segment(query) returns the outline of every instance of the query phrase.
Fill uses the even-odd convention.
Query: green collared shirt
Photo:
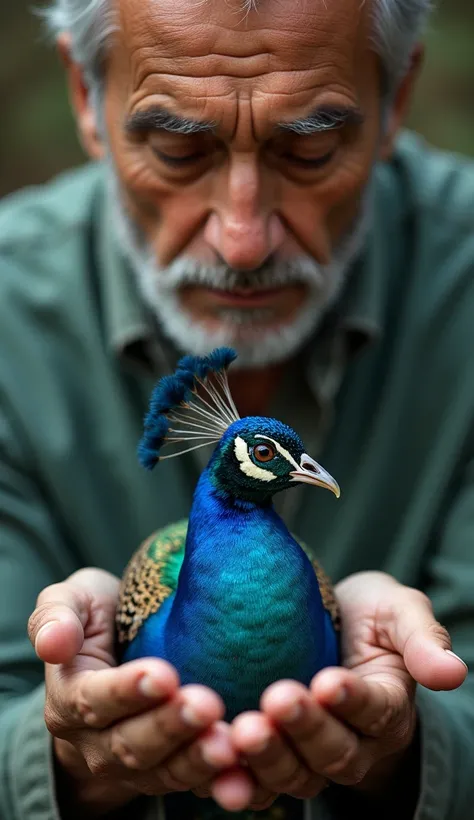
[[[43,719],[43,670],[26,638],[26,624],[40,590],[83,566],[96,565],[120,575],[131,553],[151,531],[187,514],[203,459],[191,454],[166,462],[150,475],[138,466],[136,450],[150,393],[157,377],[172,368],[177,354],[162,338],[139,296],[132,276],[119,255],[106,203],[103,168],[90,165],[43,186],[7,198],[0,211],[0,820],[58,820],[48,738]],[[429,593],[439,619],[451,630],[455,650],[474,665],[474,168],[466,161],[431,151],[413,136],[405,133],[391,162],[377,167],[374,189],[374,221],[365,249],[353,267],[340,300],[288,376],[271,411],[300,432],[308,449],[337,479],[343,491],[340,500],[305,485],[283,496],[279,510],[293,531],[309,544],[335,581],[359,570],[380,569]],[[462,820],[471,815],[474,796],[474,686],[470,681],[454,694],[419,691],[422,761],[417,820]],[[351,790],[329,790],[306,806],[307,817],[337,819],[356,809]],[[133,816],[162,817],[162,802],[149,799]]]

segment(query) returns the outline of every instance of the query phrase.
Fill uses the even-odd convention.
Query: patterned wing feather
[[[119,644],[130,643],[136,636],[141,626],[150,615],[156,613],[164,601],[176,590],[179,574],[183,560],[187,528],[187,521],[183,520],[172,524],[151,535],[139,548],[132,557],[125,570],[122,580],[116,617],[117,640]]]
[[[319,563],[313,556],[307,545],[299,539],[296,539],[308,557],[312,564],[317,578],[321,594],[323,605],[326,610],[330,615],[333,623],[334,629],[339,632],[341,628],[341,619],[339,607],[332,582]]]

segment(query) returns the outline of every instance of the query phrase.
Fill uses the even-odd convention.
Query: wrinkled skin
[[[225,262],[234,269],[253,271],[270,258],[286,259],[303,254],[327,265],[333,246],[350,227],[358,211],[360,198],[377,156],[390,154],[392,141],[405,110],[415,68],[401,87],[382,136],[381,70],[378,59],[369,49],[369,4],[337,3],[267,2],[247,16],[239,12],[240,7],[214,0],[204,3],[121,0],[120,27],[106,64],[105,113],[107,139],[129,213],[143,232],[160,266],[166,266],[183,254],[207,263]],[[170,113],[193,120],[216,123],[215,132],[184,136],[153,129],[130,133],[126,126],[130,118],[155,106],[163,107]],[[346,124],[343,128],[304,136],[278,131],[277,125],[307,116],[322,106],[358,108],[364,122]],[[100,138],[79,69],[67,59],[73,99],[84,144],[92,156],[103,157],[106,147]],[[184,289],[180,300],[193,317],[211,325],[216,322],[216,295],[204,287]],[[269,296],[265,305],[272,308],[278,321],[288,321],[305,299],[305,288],[293,284]],[[63,53],[67,55],[67,38],[63,39]]]
[[[101,135],[81,69],[71,58],[67,33],[59,38],[80,134],[87,152],[96,159],[110,153],[130,217],[141,230],[161,267],[185,254],[203,262],[222,262],[250,273],[272,257],[284,260],[303,253],[326,265],[334,245],[350,226],[376,158],[388,156],[409,100],[418,58],[395,96],[382,134],[381,67],[369,46],[369,3],[266,0],[246,16],[231,2],[175,0],[119,0],[119,27],[105,61],[104,114],[107,136]],[[337,590],[346,621],[344,652],[346,668],[321,672],[308,691],[293,682],[279,682],[263,695],[260,712],[240,716],[231,728],[222,723],[223,705],[215,693],[199,687],[181,687],[173,669],[157,660],[146,659],[116,668],[112,654],[113,616],[119,582],[101,570],[79,571],[63,584],[44,590],[30,622],[30,637],[46,666],[46,720],[67,788],[67,797],[97,817],[137,795],[192,789],[199,795],[211,793],[224,808],[265,807],[282,791],[300,797],[317,795],[328,779],[377,794],[390,784],[411,745],[416,723],[414,696],[416,680],[433,689],[455,689],[465,678],[465,665],[445,651],[451,644],[424,597],[381,574],[367,573],[347,579]],[[156,104],[181,117],[215,122],[215,133],[180,137],[154,129],[129,133],[126,120]],[[322,106],[357,108],[362,118],[339,129],[306,136],[278,132],[277,124],[305,117]],[[262,413],[281,373],[278,369],[236,374],[231,388],[243,413]],[[198,287],[181,292],[182,305],[201,322],[217,322],[215,293]],[[267,296],[278,321],[288,320],[306,298],[304,288],[293,285]],[[39,629],[56,620],[47,632]]]

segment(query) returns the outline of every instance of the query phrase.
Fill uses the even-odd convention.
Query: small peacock
[[[228,721],[241,712],[258,708],[260,696],[267,686],[278,679],[293,678],[307,685],[321,668],[339,664],[339,652],[337,603],[326,575],[291,534],[274,509],[271,497],[302,482],[330,489],[339,498],[338,483],[306,453],[300,437],[290,427],[270,417],[240,418],[230,392],[226,371],[236,356],[233,350],[221,347],[206,357],[184,356],[173,375],[162,378],[154,389],[138,454],[143,466],[152,470],[157,462],[214,442],[215,449],[197,484],[188,521],[174,523],[148,538],[133,556],[124,573],[117,615],[117,633],[120,662],[151,656],[167,659],[178,671],[182,683],[202,683],[212,688],[223,697]]]

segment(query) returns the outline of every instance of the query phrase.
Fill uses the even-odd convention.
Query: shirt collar
[[[338,302],[328,318],[328,324],[333,326],[336,330],[345,332],[348,336],[349,345],[356,351],[377,339],[382,332],[383,318],[383,304],[385,285],[383,278],[384,268],[385,230],[381,223],[387,204],[381,201],[383,185],[381,178],[384,172],[384,165],[377,164],[370,185],[370,207],[371,221],[364,244],[347,274],[346,285]]]
[[[119,248],[113,223],[113,215],[104,180],[99,216],[98,259],[98,267],[103,305],[102,309],[105,339],[110,351],[122,359],[142,360],[145,365],[156,342],[156,330],[154,321],[141,296],[133,271]]]
[[[332,421],[334,399],[340,387],[346,368],[351,361],[379,339],[383,331],[384,303],[387,288],[383,272],[387,268],[386,247],[387,228],[382,224],[388,204],[381,201],[384,185],[380,177],[385,172],[382,164],[375,169],[371,193],[371,223],[364,245],[347,274],[346,284],[338,301],[326,317],[308,348],[306,355],[306,371],[308,384],[320,410],[320,435],[324,436]]]

